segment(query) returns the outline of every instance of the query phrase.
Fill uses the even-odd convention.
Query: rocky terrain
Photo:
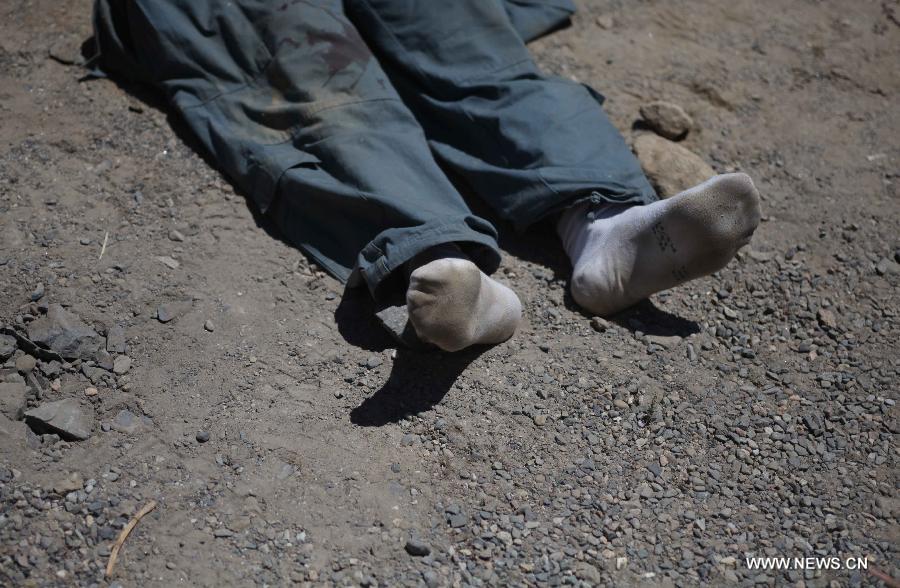
[[[662,193],[677,191],[711,173],[741,170],[753,176],[764,198],[764,221],[751,246],[724,270],[606,319],[583,314],[565,294],[569,268],[549,226],[522,236],[503,226],[505,257],[498,278],[518,291],[528,324],[506,344],[452,354],[404,348],[380,328],[364,298],[350,294],[283,240],[196,150],[180,122],[151,93],[107,80],[83,81],[81,44],[90,37],[90,1],[2,0],[0,15],[0,584],[17,586],[342,585],[896,586],[900,571],[897,433],[900,248],[900,142],[900,3],[891,0],[778,2],[771,0],[582,1],[572,26],[532,45],[537,59],[548,71],[594,85]],[[868,570],[749,569],[746,557],[866,557]],[[114,541],[151,500],[157,505],[133,526],[110,576],[105,575]]]

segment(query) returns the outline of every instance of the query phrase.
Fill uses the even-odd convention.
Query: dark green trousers
[[[644,203],[657,198],[630,151],[601,108],[602,97],[586,86],[539,72],[524,42],[563,23],[574,10],[569,0],[231,0],[96,0],[94,20],[98,53],[97,70],[158,87],[225,173],[271,217],[286,237],[337,278],[367,285],[376,296],[389,275],[414,255],[438,243],[459,242],[484,271],[492,272],[499,263],[495,227],[470,211],[448,174],[486,202],[497,215],[521,229],[579,200]]]

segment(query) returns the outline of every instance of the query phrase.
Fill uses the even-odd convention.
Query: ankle
[[[406,262],[404,266],[407,278],[417,269],[433,261],[441,259],[469,259],[456,242],[448,242],[433,246],[417,254]]]

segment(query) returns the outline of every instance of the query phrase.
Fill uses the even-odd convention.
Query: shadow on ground
[[[641,332],[646,335],[675,336],[687,337],[700,332],[701,328],[698,322],[671,313],[658,307],[650,299],[645,299],[637,304],[608,318],[609,322],[614,323],[632,332]]]
[[[398,421],[406,416],[425,412],[442,400],[461,373],[489,347],[480,346],[455,353],[444,353],[437,351],[415,351],[404,349],[398,349],[389,378],[383,386],[350,413],[350,422],[360,426],[380,426]]]

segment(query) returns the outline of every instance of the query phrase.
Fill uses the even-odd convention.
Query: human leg
[[[96,4],[95,25],[104,70],[160,88],[205,148],[229,176],[250,195],[287,238],[339,279],[364,283],[376,297],[409,260],[444,243],[457,243],[460,257],[453,262],[475,275],[492,271],[499,262],[493,226],[473,214],[434,160],[421,128],[345,15],[340,1],[298,2],[276,8],[269,2],[250,0],[224,3],[192,0],[111,2],[100,0]],[[410,312],[413,323],[423,340],[437,339],[450,345],[497,341],[496,327],[454,338],[428,321],[416,321],[425,312]],[[446,281],[430,280],[431,307],[446,305],[461,294],[443,295],[438,286]],[[502,332],[511,334],[519,317],[506,314]],[[469,298],[483,298],[481,282],[470,286]],[[486,312],[477,322],[493,324],[493,316]]]
[[[501,0],[462,0],[437,6],[409,0],[349,0],[350,14],[369,43],[378,53],[401,94],[421,122],[435,153],[503,217],[522,228],[565,208],[558,228],[574,267],[571,287],[574,299],[589,311],[606,314],[619,310],[650,294],[719,269],[746,243],[759,221],[759,197],[748,176],[723,176],[665,202],[659,202],[635,158],[603,112],[597,95],[584,86],[539,73]]]

